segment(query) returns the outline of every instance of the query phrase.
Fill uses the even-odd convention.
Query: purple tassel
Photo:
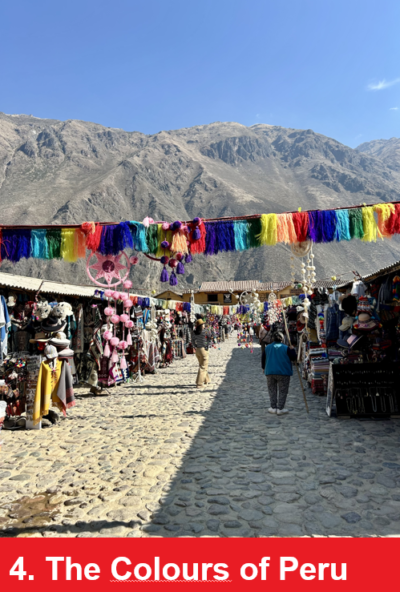
[[[182,275],[185,273],[185,269],[183,264],[182,261],[179,261],[177,266],[176,273]]]
[[[122,222],[117,225],[114,232],[113,241],[114,250],[113,254],[117,254],[121,252],[127,248],[133,249],[133,240],[128,222]]]
[[[19,229],[4,229],[2,233],[1,256],[2,259],[7,259],[15,263],[24,258],[29,258],[30,252],[31,230]]]
[[[331,242],[335,240],[336,236],[336,230],[338,222],[337,216],[335,210],[330,210],[321,212],[323,221],[323,242]]]
[[[195,240],[199,240],[201,237],[201,232],[199,228],[197,226],[193,231],[192,235],[192,239]]]
[[[98,250],[102,255],[111,255],[115,254],[114,243],[114,232],[117,226],[118,225],[111,225],[107,226],[103,226],[101,236],[100,244]]]
[[[235,241],[234,226],[233,221],[221,221],[217,223],[217,229],[218,249],[225,252],[230,251],[235,251]]]
[[[218,254],[218,240],[216,231],[218,223],[207,222],[205,223],[206,229],[206,242],[205,255],[211,255]]]
[[[309,235],[311,240],[315,243],[319,243],[323,242],[322,222],[321,215],[320,217],[321,212],[315,211],[308,211],[309,223]]]
[[[192,257],[190,253],[188,253],[185,258],[185,263],[188,264],[188,263],[192,262],[193,258],[192,260]]]
[[[169,275],[167,269],[164,267],[161,274],[160,281],[164,283],[169,281]]]
[[[170,278],[170,282],[169,282],[171,286],[176,286],[178,283],[178,281],[174,271],[171,274]]]

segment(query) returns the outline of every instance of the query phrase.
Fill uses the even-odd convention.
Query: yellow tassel
[[[373,206],[373,210],[377,213],[378,217],[378,223],[377,223],[379,235],[380,237],[391,238],[392,236],[387,229],[386,224],[390,218],[391,214],[395,212],[395,208],[394,204],[377,204]]]
[[[171,247],[171,251],[174,253],[188,253],[188,249],[186,236],[183,230],[177,230],[173,235]]]
[[[376,242],[377,236],[378,227],[374,215],[374,211],[373,207],[363,207],[362,210],[364,236],[361,241],[368,242]]]
[[[61,231],[61,246],[60,253],[62,258],[66,261],[71,262],[75,262],[77,259],[77,250],[75,246],[75,229],[63,228]]]
[[[162,229],[162,225],[158,223],[158,232],[157,236],[158,244],[158,249],[156,255],[156,257],[160,258],[161,256],[166,255],[170,257],[172,256],[171,252],[169,249],[165,249],[165,250],[161,247],[161,243],[165,240],[167,240],[171,245],[172,239],[172,231],[170,230],[166,231]]]
[[[258,236],[261,245],[275,245],[277,242],[277,214],[272,213],[270,214],[261,214],[261,232]]]

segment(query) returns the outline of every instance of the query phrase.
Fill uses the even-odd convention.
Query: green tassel
[[[46,237],[47,245],[46,254],[46,258],[51,259],[61,258],[61,229],[51,229],[47,231]]]
[[[247,239],[248,243],[247,248],[252,248],[260,246],[260,242],[259,237],[260,237],[262,228],[261,223],[261,218],[255,218],[247,221],[249,226],[249,230],[247,235]]]
[[[158,225],[156,224],[152,224],[147,228],[146,233],[146,237],[149,253],[154,254],[156,254],[158,249]]]
[[[348,209],[349,218],[350,234],[352,239],[355,238],[362,239],[364,236],[362,209],[360,208]]]

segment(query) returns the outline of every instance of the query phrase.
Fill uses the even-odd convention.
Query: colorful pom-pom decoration
[[[133,305],[133,303],[131,299],[129,299],[124,302],[124,309],[130,309]]]
[[[162,228],[165,232],[166,231],[170,229],[170,224],[167,222],[163,222],[162,224]]]
[[[169,281],[169,275],[167,269],[164,267],[161,274],[160,278],[160,282],[164,283]]]
[[[182,253],[177,253],[175,256],[175,258],[179,261],[181,261],[183,258],[184,257]]]
[[[105,331],[103,335],[103,338],[107,341],[109,341],[112,337],[113,336],[112,332],[109,331]]]
[[[193,231],[193,240],[199,240],[201,237],[201,232],[199,228],[197,226]]]
[[[112,298],[113,292],[113,290],[107,289],[104,293],[106,298]]]
[[[182,227],[182,223],[179,221],[175,221],[172,225],[172,230],[178,230]]]
[[[137,265],[137,264],[139,260],[140,259],[136,256],[132,256],[129,261],[130,261],[131,265]]]
[[[127,290],[131,289],[133,285],[132,281],[130,280],[126,280],[123,285],[123,287]]]
[[[116,301],[120,299],[120,293],[118,291],[114,291],[112,295],[112,298]]]
[[[166,240],[165,240],[161,242],[161,247],[164,249],[169,249],[170,247],[170,243]]]
[[[118,324],[120,321],[120,316],[115,314],[111,316],[111,322],[114,324]]]
[[[128,300],[129,299],[129,295],[126,293],[121,293],[121,300],[124,302]]]
[[[173,268],[177,267],[178,263],[179,262],[175,259],[173,258],[169,260],[169,265],[172,269]]]
[[[160,258],[160,261],[163,265],[167,265],[169,261],[169,257],[165,255]]]
[[[112,337],[110,341],[111,346],[114,347],[118,346],[118,345],[120,341],[118,337]]]
[[[105,315],[108,316],[112,316],[114,314],[115,310],[111,307],[106,307],[104,310]]]
[[[129,329],[133,328],[134,324],[135,323],[131,320],[129,320],[125,322],[125,327]]]
[[[193,224],[196,226],[199,226],[201,223],[201,218],[197,217],[196,216],[193,220]]]
[[[127,323],[125,322],[129,321],[129,315],[125,314],[121,314],[123,315],[120,315],[120,321],[123,323]]]

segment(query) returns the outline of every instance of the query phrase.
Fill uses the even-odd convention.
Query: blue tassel
[[[337,225],[337,241],[347,240],[347,241],[351,240],[350,228],[349,213],[347,209],[343,210],[337,210],[336,212],[338,224]]]
[[[133,239],[130,231],[130,227],[128,222],[122,222],[117,225],[114,231],[113,237],[114,253],[112,254],[117,254],[123,251],[127,248],[133,249]]]
[[[235,239],[234,226],[233,221],[221,221],[217,223],[217,232],[218,246],[218,250],[224,252],[235,251]]]
[[[331,242],[335,240],[336,236],[337,221],[336,210],[329,210],[327,211],[319,212],[322,216],[321,215],[322,221],[322,242]]]
[[[183,264],[182,261],[179,261],[176,269],[176,273],[182,275],[185,273],[185,269]]]
[[[48,253],[46,237],[47,231],[42,229],[40,230],[32,230],[31,233],[30,256],[34,258],[41,259],[48,259]]]
[[[4,229],[2,232],[1,257],[2,259],[6,259],[15,263],[24,258],[29,258],[30,254],[31,230],[19,229]]]
[[[133,241],[134,247],[136,251],[144,252],[148,252],[149,249],[146,238],[147,235],[146,228],[142,223],[134,221],[130,221],[129,223]]]
[[[192,260],[192,257],[190,253],[188,253],[185,258],[185,263],[187,263],[187,264],[191,262],[192,262],[193,258]]]
[[[170,278],[170,282],[169,282],[171,286],[176,286],[178,283],[178,281],[174,271],[171,274]]]
[[[310,239],[315,243],[319,243],[323,242],[323,225],[322,212],[316,211],[308,211],[309,223],[309,231]]]
[[[249,248],[248,242],[249,226],[247,221],[234,221],[234,227],[235,249],[237,251],[243,251]]]
[[[118,254],[114,252],[114,231],[117,225],[110,225],[108,226],[103,226],[101,236],[100,244],[98,250],[102,255],[111,255]]]
[[[169,278],[169,275],[167,269],[164,267],[161,274],[160,281],[160,282],[164,282],[162,283],[168,282]]]

